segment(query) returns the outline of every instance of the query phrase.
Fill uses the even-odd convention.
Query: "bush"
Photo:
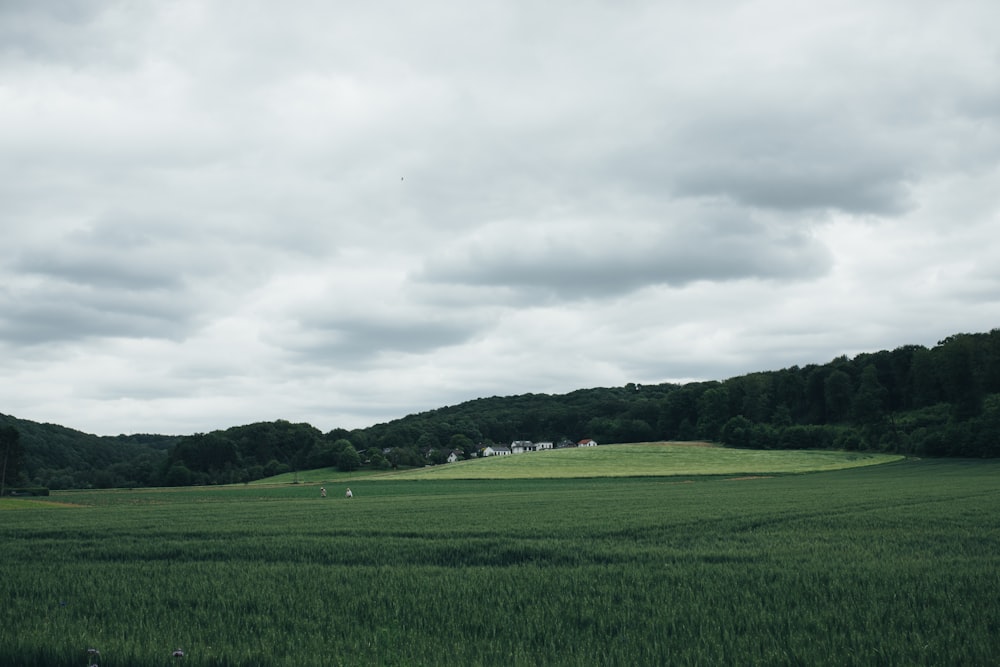
[[[4,495],[11,496],[49,496],[49,488],[45,487],[16,487],[14,488],[6,488],[4,491]]]
[[[814,425],[797,425],[778,430],[778,449],[828,449],[832,447],[835,430],[829,427]]]

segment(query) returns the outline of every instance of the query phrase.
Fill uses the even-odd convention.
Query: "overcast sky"
[[[719,379],[913,344],[931,346],[952,333],[988,331],[1000,325],[1000,8],[996,1],[612,1],[361,2],[0,0],[0,412],[102,434],[147,432],[185,434],[280,418],[328,429],[361,427],[483,396],[568,392],[582,387]]]

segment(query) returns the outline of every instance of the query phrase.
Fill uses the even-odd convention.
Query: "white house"
[[[595,440],[587,438],[586,439],[580,440],[577,444],[578,447],[587,447],[596,446],[599,444]]]
[[[554,448],[554,444],[552,442],[545,441],[541,442],[534,443],[535,452],[536,451],[550,450]]]
[[[487,446],[483,451],[483,457],[511,455],[511,449],[507,447],[501,446]]]
[[[521,441],[513,441],[510,446],[511,454],[518,454],[523,453],[527,451],[534,451],[533,445],[531,441],[519,440]]]

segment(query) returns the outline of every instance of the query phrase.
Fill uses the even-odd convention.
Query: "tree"
[[[955,417],[961,422],[977,415],[982,397],[976,372],[977,366],[975,339],[968,335],[955,335],[939,344],[937,358],[946,400],[952,403]]]
[[[452,450],[459,450],[463,452],[464,458],[468,458],[475,449],[475,443],[467,436],[461,433],[457,433],[450,438],[448,447]]]
[[[741,390],[737,397],[740,401],[740,413],[752,422],[765,422],[773,410],[771,388],[773,380],[773,374],[763,373],[755,373],[735,379],[731,382]],[[730,387],[731,399],[733,387]]]
[[[937,371],[935,364],[934,353],[924,348],[918,348],[913,353],[911,361],[909,382],[910,388],[910,405],[917,408],[933,405],[943,401],[943,392],[940,382],[940,375]]]
[[[338,447],[336,442],[318,441],[312,448],[306,458],[306,467],[310,469],[329,467],[334,466],[338,464],[340,453],[346,448],[343,446]]]
[[[738,415],[729,419],[722,428],[720,434],[720,440],[725,444],[732,447],[746,448],[752,446],[753,438],[753,423],[742,415]]]
[[[863,369],[859,382],[859,386],[852,402],[852,411],[856,422],[865,425],[874,425],[879,423],[884,419],[886,404],[888,400],[889,393],[879,380],[877,370],[874,365],[870,364]]]
[[[841,370],[835,370],[827,376],[824,383],[825,410],[827,423],[835,423],[847,421],[849,417],[851,404],[852,383],[849,375]]]
[[[423,432],[416,441],[416,446],[420,452],[425,452],[430,450],[439,449],[441,445],[440,441],[436,434],[429,432]]]
[[[192,471],[181,463],[175,463],[169,468],[164,476],[164,481],[167,486],[187,486],[192,484],[193,478]]]
[[[691,425],[697,421],[698,410],[697,405],[698,392],[694,389],[681,388],[670,393],[662,400],[657,425],[657,431],[661,437],[685,440],[694,438],[693,429]]]
[[[17,478],[23,457],[23,451],[20,444],[20,434],[18,430],[11,426],[0,428],[0,445],[3,449],[3,460],[0,469],[0,497],[4,494],[6,485]]]
[[[708,440],[713,440],[717,439],[722,428],[730,417],[729,410],[729,392],[726,386],[722,385],[707,390],[698,400],[698,419],[697,426],[700,436]]]
[[[353,446],[349,444],[343,449],[338,456],[337,466],[340,471],[347,472],[357,470],[361,464],[361,459],[359,454]]]
[[[370,464],[373,469],[382,470],[390,468],[391,464],[380,451],[376,450],[370,455]]]

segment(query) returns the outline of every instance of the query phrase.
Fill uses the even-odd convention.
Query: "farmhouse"
[[[523,453],[526,451],[534,451],[533,446],[531,441],[517,440],[512,442],[510,446],[510,450],[512,454],[518,454]]]
[[[535,442],[523,440],[516,440],[511,443],[510,450],[512,454],[519,454],[529,452],[534,452],[546,450],[551,450],[555,448],[554,443],[550,441]]]
[[[490,456],[518,454],[548,450],[566,447],[589,446],[597,446],[597,442],[591,439],[586,439],[576,443],[567,440],[561,441],[557,448],[552,441],[547,441],[534,442],[526,440],[518,440],[512,441],[509,447],[494,445],[487,446],[479,450],[481,456],[486,457]]]

